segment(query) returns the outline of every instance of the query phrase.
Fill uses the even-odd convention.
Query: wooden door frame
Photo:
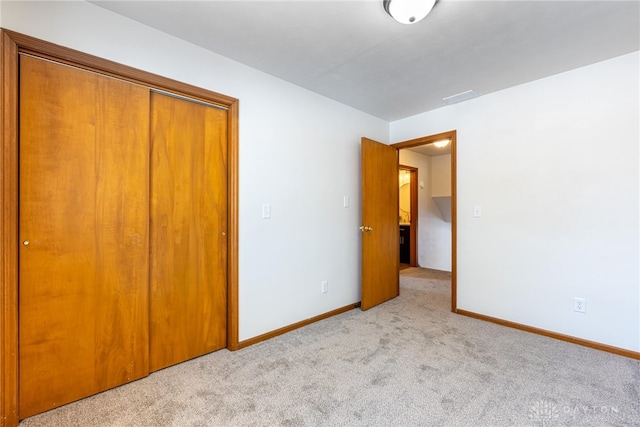
[[[418,267],[417,258],[417,244],[418,212],[418,168],[399,164],[399,170],[406,170],[410,172],[410,265],[412,267]]]
[[[451,283],[451,312],[457,312],[457,197],[456,176],[457,176],[456,155],[457,145],[456,147],[457,134],[456,130],[453,130],[445,132],[391,144],[398,149],[409,148],[428,144],[449,138],[451,146],[451,244],[452,247],[451,252],[452,272]]]
[[[216,105],[228,110],[228,147],[227,168],[228,184],[227,311],[227,348],[235,350],[239,349],[238,315],[238,156],[239,100],[204,89],[150,73],[15,32],[1,29],[0,38],[0,85],[1,119],[0,145],[2,149],[0,156],[0,225],[0,264],[2,279],[0,294],[0,373],[0,394],[3,398],[0,408],[0,426],[15,426],[18,422],[18,245],[19,157],[18,153],[19,93],[19,56],[22,52],[144,86],[157,90]]]

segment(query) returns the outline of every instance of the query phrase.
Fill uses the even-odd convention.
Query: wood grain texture
[[[451,142],[451,206],[452,214],[451,231],[452,269],[451,302],[451,311],[454,312],[457,310],[457,130],[448,132]]]
[[[362,309],[365,310],[395,297],[399,295],[399,235],[398,212],[399,199],[398,176],[398,152],[396,148],[370,140],[362,137],[362,225],[372,227],[372,231],[362,232]]]
[[[151,370],[156,370],[226,347],[227,298],[226,293],[227,265],[227,112],[228,111],[152,92],[151,155],[151,326],[150,332]]]
[[[0,97],[2,101],[1,114],[2,123],[0,133],[2,149],[0,153],[1,182],[0,197],[0,245],[0,266],[2,273],[2,279],[0,285],[0,389],[0,427],[18,425],[18,285],[18,252],[18,226],[17,222],[18,212],[18,125],[18,91],[16,85],[18,78],[18,48],[14,41],[3,31],[0,38],[2,73],[2,80],[0,86]]]
[[[18,424],[18,257],[20,248],[18,241],[18,114],[18,57],[20,53],[26,53],[132,82],[144,86],[195,98],[202,101],[228,108],[228,188],[229,192],[228,209],[228,346],[230,350],[239,349],[238,298],[238,232],[239,103],[238,99],[139,70],[62,46],[9,30],[1,29],[2,60],[1,64],[2,128],[0,132],[2,139],[1,167],[2,195],[2,255],[0,259],[3,274],[2,291],[3,304],[0,325],[2,336],[0,360],[0,392],[2,403],[0,407],[0,426],[14,426]]]
[[[20,249],[20,357],[20,419],[145,376],[148,372],[148,122],[149,99],[148,89],[121,81],[23,55],[21,59],[20,111],[20,240],[31,242]]]
[[[239,247],[238,241],[239,237],[239,195],[238,191],[239,183],[239,100],[228,105],[227,136],[227,155],[228,181],[227,185],[228,191],[228,208],[227,217],[228,221],[227,246],[227,311],[227,349],[234,351],[239,349],[239,310],[238,279]]]

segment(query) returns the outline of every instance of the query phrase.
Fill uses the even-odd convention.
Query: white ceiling
[[[451,144],[441,148],[437,147],[432,143],[428,143],[423,145],[407,148],[402,149],[405,150],[412,151],[424,155],[432,157],[443,155],[451,154]]]
[[[448,105],[441,99],[470,89],[482,95],[631,52],[640,50],[640,1],[602,1],[440,0],[425,19],[415,25],[401,25],[383,11],[382,0],[348,0],[170,1],[107,1],[92,3],[333,99],[388,121],[392,121]]]

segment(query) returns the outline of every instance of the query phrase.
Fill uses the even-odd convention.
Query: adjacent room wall
[[[0,6],[2,27],[240,99],[239,280],[240,339],[244,340],[356,302],[360,300],[360,138],[364,136],[388,142],[388,123],[135,22],[85,2],[67,1],[21,2],[3,1]],[[261,204],[271,204],[272,219],[261,219]],[[322,280],[328,280],[329,293],[321,294]],[[350,208],[343,208],[343,196],[350,197]]]
[[[451,196],[451,157],[450,153],[445,155],[435,156],[432,157],[432,168],[431,175],[433,183],[432,188],[432,196]]]
[[[457,129],[457,261],[458,271],[457,294],[458,308],[634,351],[640,351],[639,218],[639,136],[640,121],[639,94],[640,56],[637,52],[394,122],[391,126],[391,141],[402,141],[453,129]],[[586,298],[586,313],[573,312],[574,297]],[[482,218],[473,218],[473,205],[482,205]]]
[[[443,214],[433,199],[434,196],[451,196],[451,155],[431,156],[431,172],[430,177],[432,182],[429,200],[428,219],[425,236],[425,241],[427,245],[428,256],[427,260],[426,267],[446,271],[452,271],[452,223],[444,219]]]

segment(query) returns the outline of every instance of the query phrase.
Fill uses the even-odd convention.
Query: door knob
[[[373,228],[368,226],[360,226],[359,229],[364,232],[371,231],[373,230]]]
[[[29,240],[25,240],[24,242],[23,240],[23,245],[25,246],[29,246],[30,242]]]

